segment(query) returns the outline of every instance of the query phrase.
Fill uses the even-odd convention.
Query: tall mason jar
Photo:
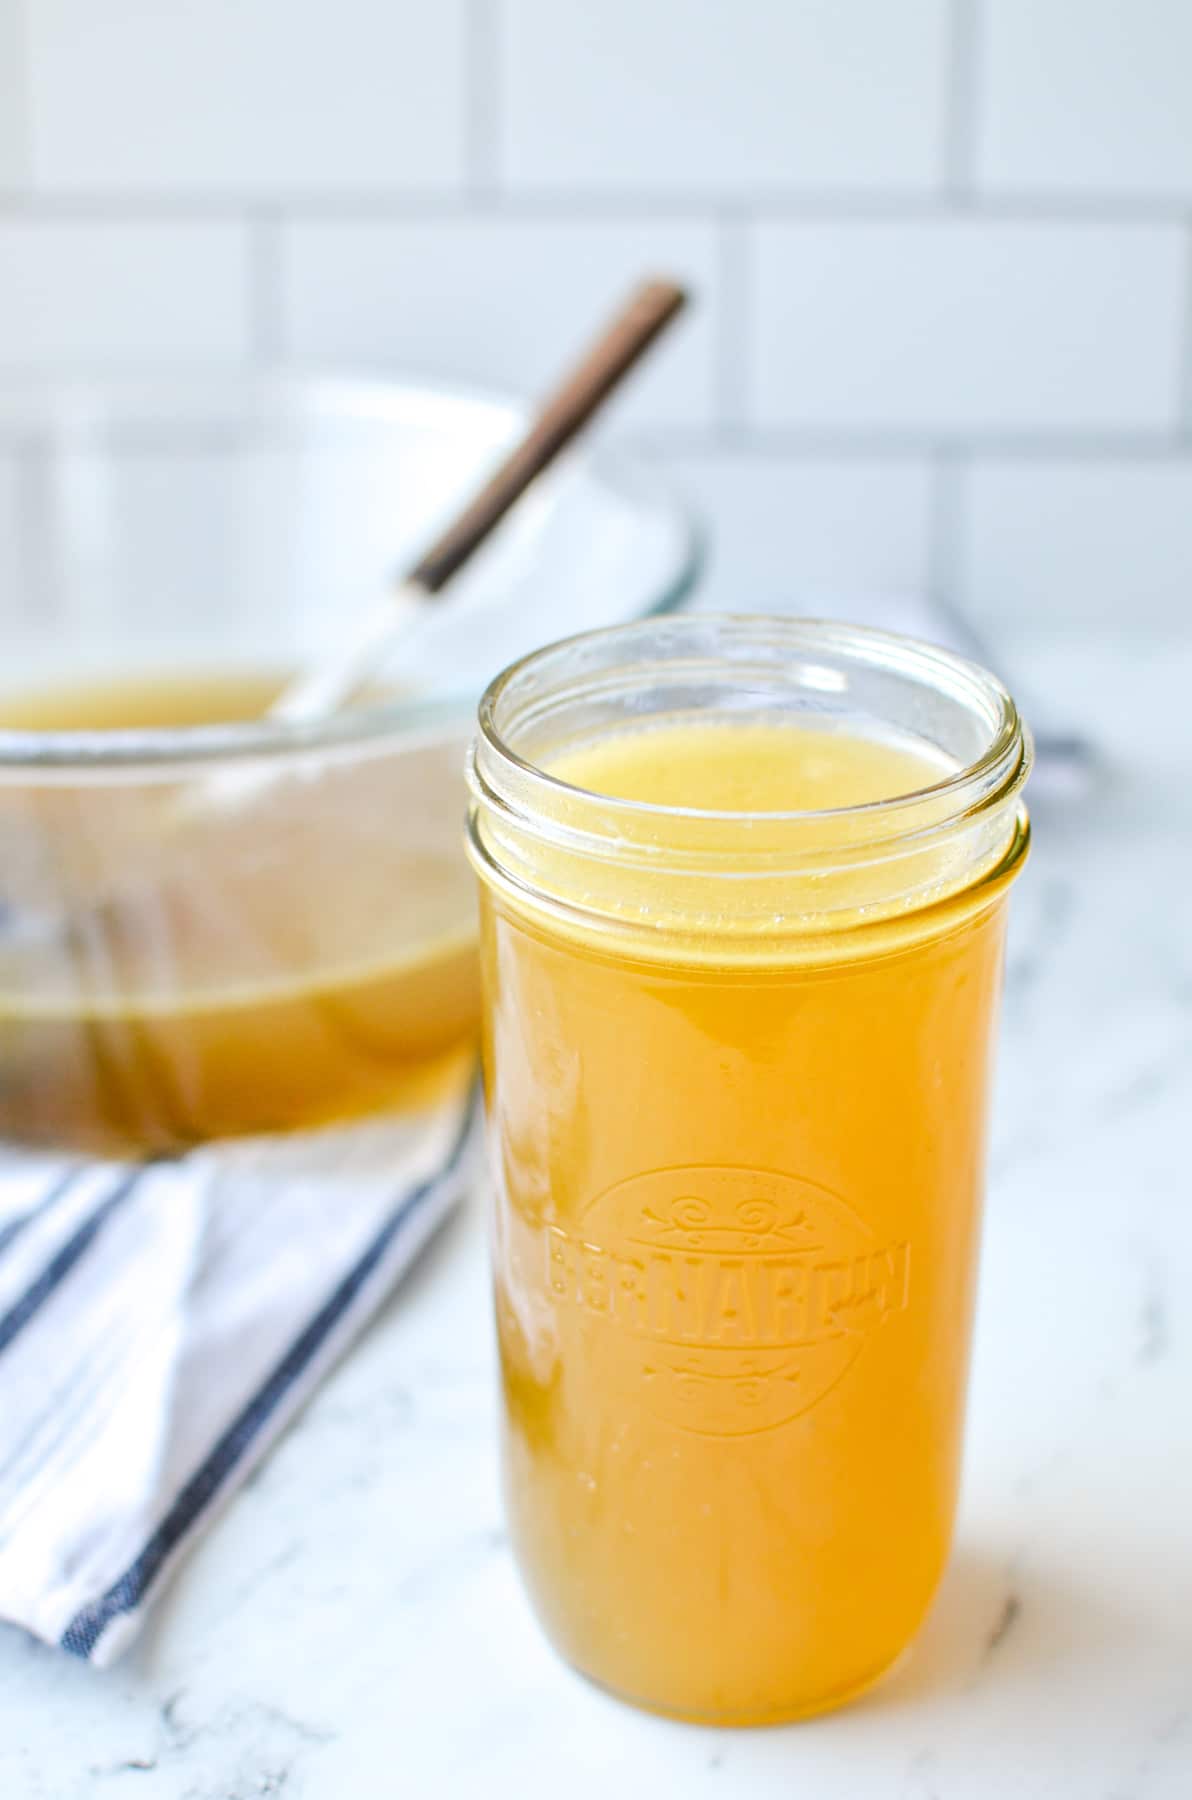
[[[926,1612],[948,1555],[960,1465],[993,1047],[1008,892],[1026,857],[1029,737],[1008,693],[985,671],[930,645],[830,623],[739,616],[655,620],[556,644],[512,666],[486,693],[471,763],[470,851],[480,878],[496,1315],[503,1385],[503,1452],[510,1526],[524,1579],[546,1630],[563,1655],[594,1680],[649,1708],[709,1721],[751,1723],[813,1714],[863,1691],[901,1654]],[[785,744],[811,768],[868,758],[893,790],[839,805],[775,804],[774,753]]]

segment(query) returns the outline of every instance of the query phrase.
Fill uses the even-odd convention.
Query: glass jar
[[[707,1721],[750,1723],[797,1717],[835,1705],[869,1686],[901,1653],[924,1616],[947,1557],[957,1488],[981,1200],[989,1079],[1008,890],[1026,855],[1029,739],[1010,698],[991,676],[944,651],[868,630],[797,620],[690,616],[573,638],[517,663],[489,687],[471,762],[470,847],[481,885],[486,1068],[494,1185],[495,1300],[503,1383],[503,1447],[510,1526],[527,1585],[550,1637],[579,1670],[641,1705]],[[665,758],[665,727],[762,723],[916,744],[939,775],[899,798],[816,811],[707,811],[588,792],[549,773],[575,751],[648,728]]]

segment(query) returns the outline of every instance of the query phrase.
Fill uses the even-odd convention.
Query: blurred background
[[[1063,628],[1185,630],[1192,612],[1192,6],[1172,0],[566,0],[207,0],[201,7],[102,0],[0,0],[0,363],[15,370],[243,363],[430,372],[526,393],[540,388],[640,270],[657,266],[691,282],[699,305],[607,427],[662,461],[707,513],[716,541],[707,597],[743,609],[818,586],[943,592],[985,630],[995,623],[1021,640]],[[0,466],[0,530],[19,474]]]

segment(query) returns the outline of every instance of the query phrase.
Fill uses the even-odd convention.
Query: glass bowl
[[[83,384],[12,382],[0,387],[0,1139],[55,1148],[155,1152],[214,1137],[320,1125],[406,1103],[471,1042],[476,1014],[471,877],[462,850],[463,756],[476,696],[498,667],[549,638],[674,607],[694,581],[700,556],[693,522],[657,483],[616,460],[575,453],[540,481],[451,588],[403,637],[390,685],[361,707],[312,725],[247,722],[75,730],[69,689],[284,676],[343,640],[518,432],[524,415],[510,402],[426,386],[235,376]],[[66,690],[55,712],[28,712],[28,695]]]

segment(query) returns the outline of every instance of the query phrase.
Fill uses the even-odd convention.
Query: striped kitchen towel
[[[78,1657],[107,1665],[130,1643],[151,1600],[189,1545],[246,1477],[461,1196],[472,1165],[479,1111],[470,1069],[431,1111],[293,1137],[234,1141],[135,1166],[0,1153],[0,1616]]]

